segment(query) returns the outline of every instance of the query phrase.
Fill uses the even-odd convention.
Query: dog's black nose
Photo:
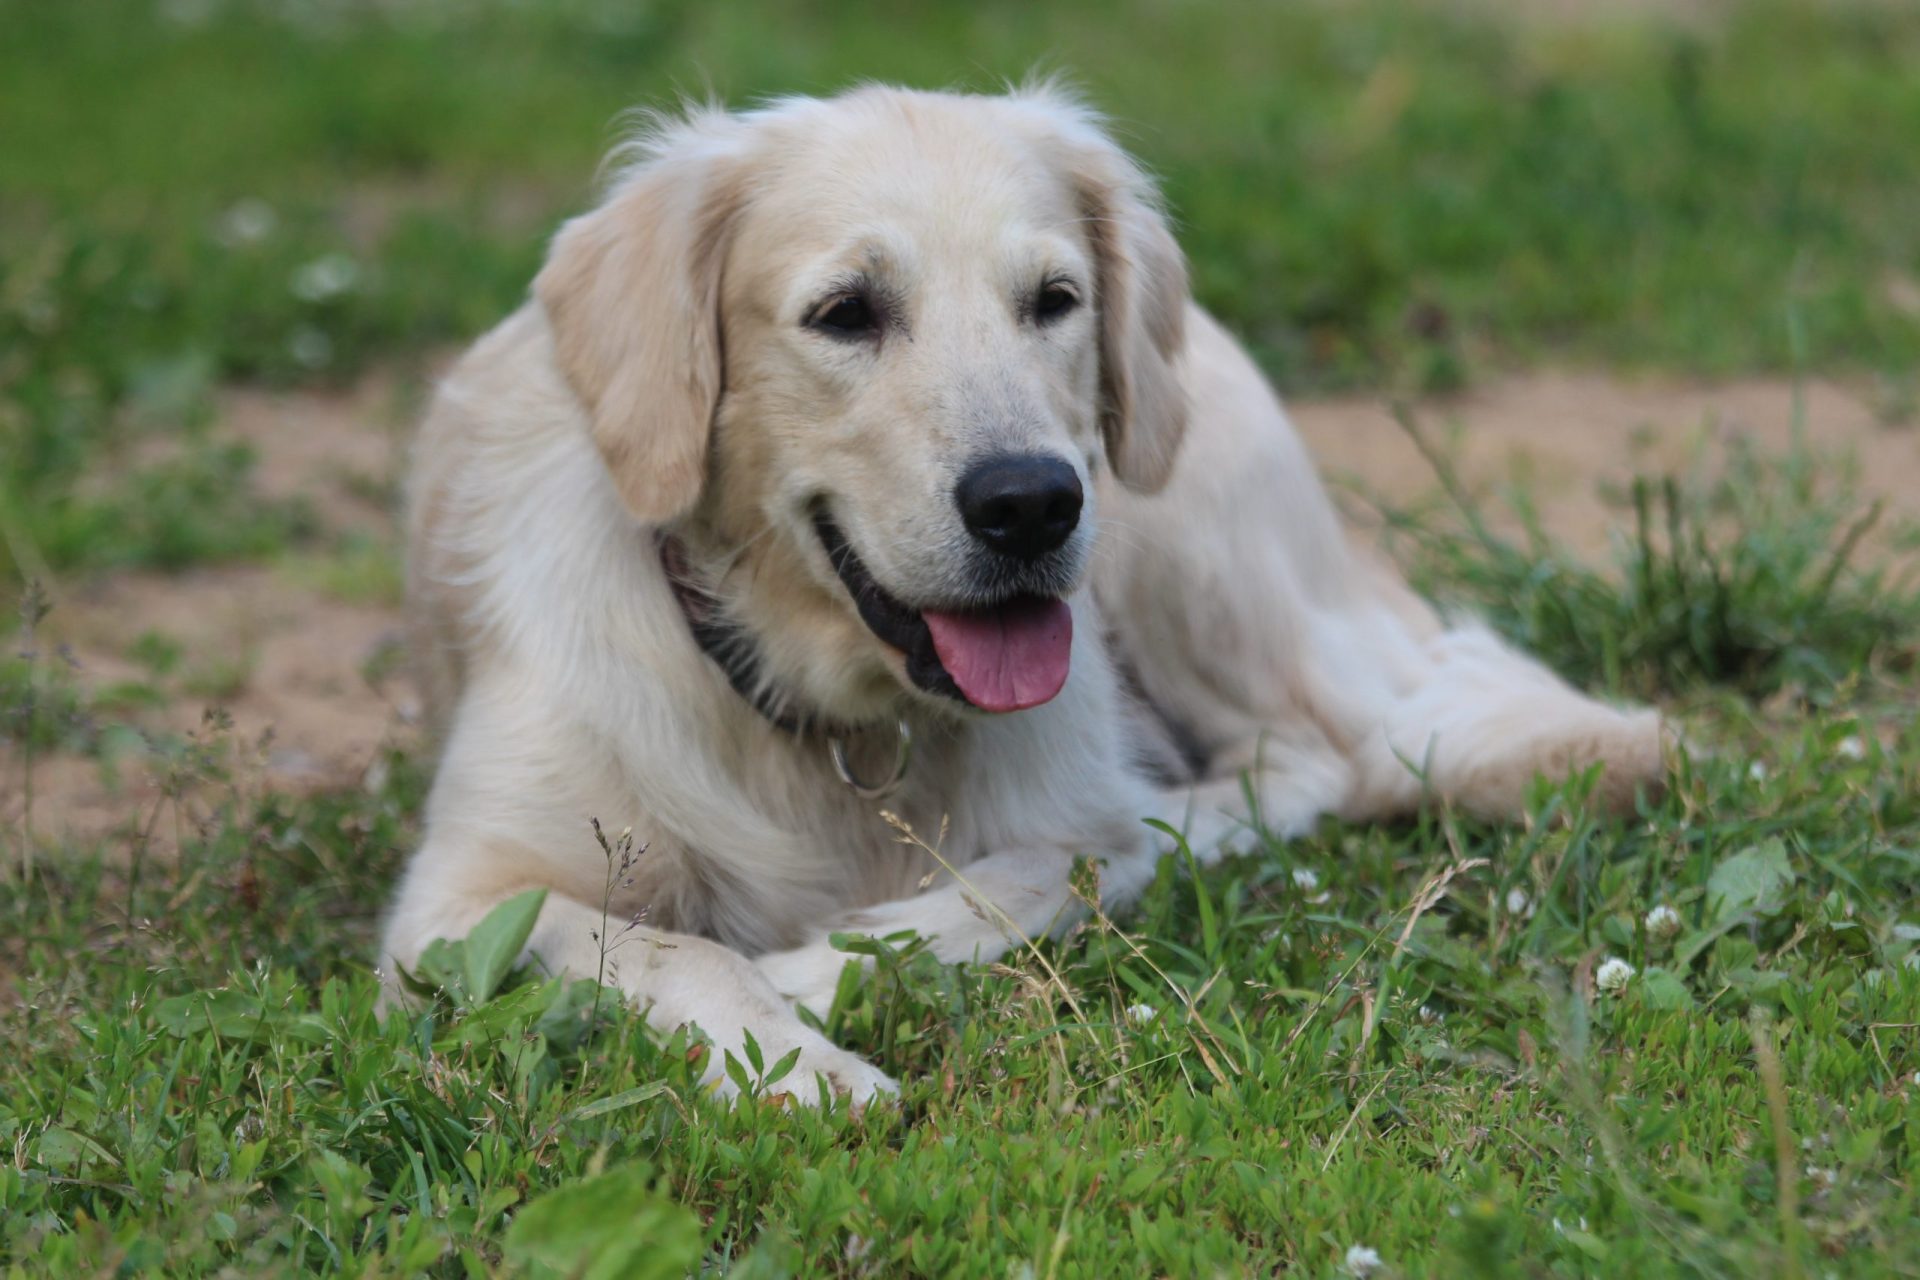
[[[1083,503],[1082,485],[1074,468],[1062,458],[1044,455],[1000,455],[976,464],[961,479],[955,490],[956,501],[966,526],[975,537],[997,552],[1026,561],[1060,548],[1076,528]]]

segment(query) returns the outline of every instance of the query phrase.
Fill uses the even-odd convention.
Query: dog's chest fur
[[[792,735],[770,726],[746,726],[747,748],[730,760],[743,793],[753,798],[758,816],[780,832],[780,839],[751,848],[731,843],[718,831],[666,829],[643,794],[602,797],[599,802],[635,814],[635,847],[645,846],[609,900],[611,914],[623,920],[640,915],[652,926],[710,936],[751,953],[792,945],[827,915],[912,894],[946,866],[960,869],[983,853],[983,836],[967,802],[981,772],[967,728],[922,721],[916,725],[911,762],[900,788],[883,799],[863,799],[836,776],[819,735]],[[892,756],[892,731],[869,731],[848,742],[852,766],[863,775],[882,776]]]

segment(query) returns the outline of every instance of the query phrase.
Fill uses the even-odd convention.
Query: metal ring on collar
[[[846,740],[839,736],[830,737],[827,744],[830,760],[839,779],[857,795],[864,799],[872,800],[884,798],[898,788],[906,774],[911,757],[912,735],[909,723],[902,716],[896,723],[897,740],[895,757],[890,775],[880,784],[870,784],[855,776],[848,759]]]

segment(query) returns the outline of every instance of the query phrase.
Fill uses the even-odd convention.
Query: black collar
[[[774,727],[797,736],[832,728],[817,716],[800,712],[764,677],[757,648],[748,630],[727,617],[719,599],[693,574],[683,541],[663,531],[656,538],[663,572],[695,641],[704,654],[719,667],[734,690]]]

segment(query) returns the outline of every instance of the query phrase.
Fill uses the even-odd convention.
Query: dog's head
[[[773,678],[843,715],[870,714],[906,690],[991,711],[1013,711],[1051,699],[1067,678],[1071,596],[1084,579],[1093,535],[1095,478],[1106,467],[1129,487],[1152,490],[1167,478],[1185,421],[1176,367],[1187,295],[1185,266],[1147,181],[1083,108],[1044,88],[996,98],[866,88],[833,100],[789,100],[750,114],[698,113],[650,133],[602,206],[563,228],[535,288],[552,326],[560,368],[586,408],[595,440],[627,509],[642,524],[676,526],[708,561],[724,564],[723,600],[760,640]]]

